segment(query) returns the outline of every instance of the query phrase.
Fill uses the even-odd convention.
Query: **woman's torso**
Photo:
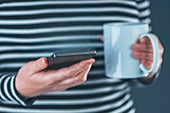
[[[17,73],[18,69],[26,62],[37,59],[40,57],[48,57],[56,51],[60,51],[80,49],[93,49],[97,50],[96,62],[94,64],[89,74],[88,79],[86,82],[79,86],[74,87],[62,92],[55,92],[43,95],[38,97],[33,106],[27,107],[20,106],[14,103],[5,102],[0,104],[0,111],[3,112],[7,111],[12,112],[46,113],[57,112],[61,113],[64,112],[90,112],[88,113],[97,112],[123,112],[134,111],[133,106],[133,102],[129,93],[130,90],[129,83],[123,80],[105,78],[103,52],[103,44],[101,40],[102,30],[102,24],[109,22],[139,22],[139,12],[136,1],[128,0],[26,0],[28,1],[20,0],[1,0],[0,5],[0,72],[5,73]]]

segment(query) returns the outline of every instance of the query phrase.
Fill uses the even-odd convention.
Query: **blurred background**
[[[163,63],[161,72],[159,77],[158,80],[151,85],[144,88],[133,89],[132,95],[135,100],[135,106],[137,110],[137,113],[170,113],[170,59],[169,61],[170,57],[170,0],[150,0],[151,4],[151,10],[152,28],[152,32],[156,34],[160,38],[161,42],[164,47],[165,51],[164,52],[164,61]]]

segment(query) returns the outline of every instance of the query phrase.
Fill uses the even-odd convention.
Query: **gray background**
[[[151,14],[153,33],[157,34],[160,39],[162,44],[164,47],[165,51],[163,56],[164,60],[162,67],[162,69],[159,77],[158,80],[151,85],[144,88],[133,89],[132,94],[133,99],[134,97],[135,102],[135,106],[137,110],[137,113],[170,113],[170,65],[168,57],[169,59],[170,57],[170,23],[170,0],[150,0],[151,2]]]

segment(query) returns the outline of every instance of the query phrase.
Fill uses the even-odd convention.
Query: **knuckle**
[[[162,51],[164,52],[164,48],[165,47],[161,46]]]
[[[150,44],[143,44],[143,49],[146,50],[152,50],[152,45]]]
[[[164,49],[163,46],[160,50],[161,56],[164,52]]]
[[[66,73],[66,77],[68,77],[72,74],[71,67],[66,67],[66,71],[65,69]]]
[[[145,55],[146,59],[153,59],[153,54],[151,53],[146,53]]]
[[[134,57],[137,58],[141,58],[141,53],[139,52],[134,51],[133,54]]]
[[[132,45],[132,49],[135,50],[140,50],[141,45],[138,43],[136,43]]]
[[[147,53],[144,53],[143,56],[147,59],[149,59],[147,58],[151,56]]]
[[[49,79],[45,81],[45,86],[48,87],[52,87],[53,83],[54,85],[54,80],[53,79]]]
[[[136,43],[135,48],[137,50],[141,50],[142,48],[142,44],[138,43]]]

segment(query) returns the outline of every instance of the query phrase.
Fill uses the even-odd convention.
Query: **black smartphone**
[[[95,56],[96,54],[96,50],[85,50],[81,51],[73,51],[61,52],[57,53],[59,52],[54,53],[51,57],[48,58],[48,65],[47,69],[58,69],[70,66],[83,60],[86,60],[91,58]]]

